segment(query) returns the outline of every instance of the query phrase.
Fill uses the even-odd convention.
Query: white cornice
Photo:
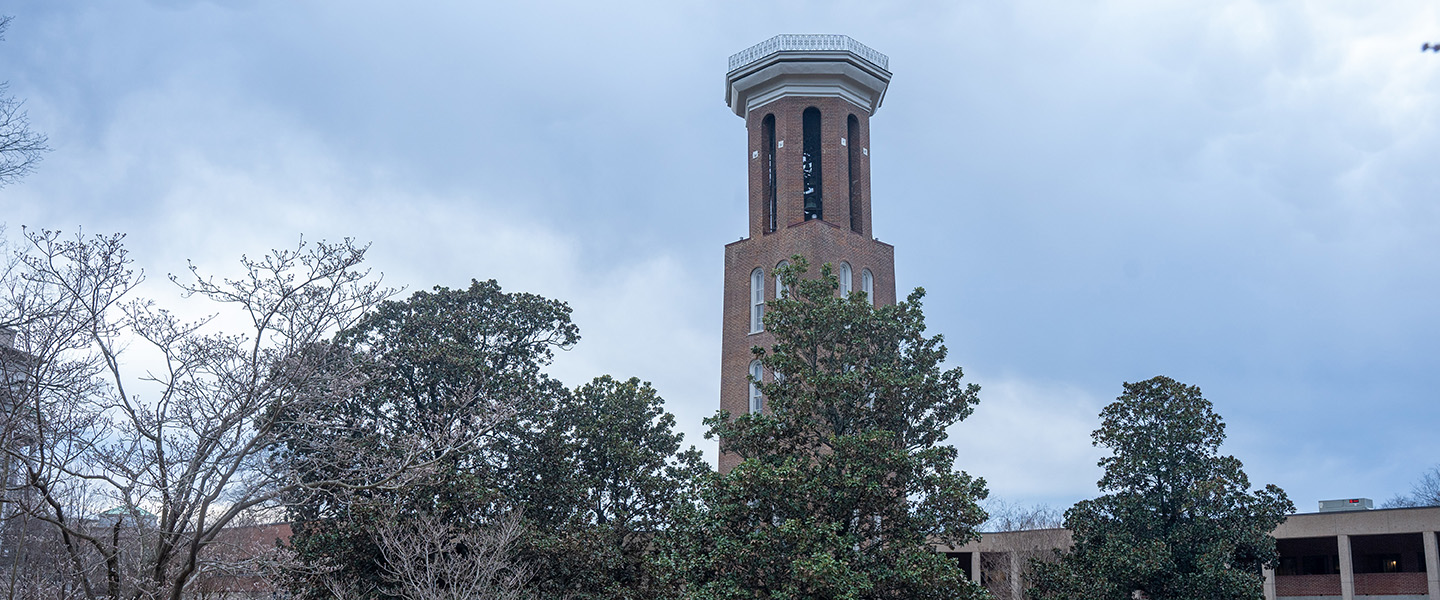
[[[872,113],[880,106],[891,75],[885,68],[849,49],[779,50],[743,61],[734,61],[740,64],[727,74],[727,103],[738,116],[745,117],[749,111],[780,98],[793,96],[842,98]],[[843,36],[838,36],[880,57],[885,57]]]

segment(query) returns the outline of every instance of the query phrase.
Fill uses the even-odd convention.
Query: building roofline
[[[728,72],[732,72],[762,61],[772,55],[782,52],[804,52],[809,53],[832,52],[845,52],[860,58],[882,70],[888,70],[888,56],[873,49],[855,40],[847,35],[837,34],[780,34],[730,56],[728,62]]]

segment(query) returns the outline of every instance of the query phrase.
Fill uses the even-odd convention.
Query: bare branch
[[[177,282],[186,293],[249,316],[250,330],[237,335],[213,331],[214,317],[188,323],[150,301],[129,298],[144,276],[132,268],[120,236],[70,237],[44,230],[25,233],[30,245],[11,255],[0,271],[0,331],[12,346],[0,349],[0,370],[7,382],[0,408],[0,454],[5,460],[4,516],[20,515],[53,533],[72,566],[64,579],[89,597],[180,598],[219,562],[229,528],[298,491],[357,490],[401,485],[487,427],[434,431],[411,444],[411,451],[378,456],[368,453],[365,431],[351,437],[355,445],[336,454],[351,461],[316,477],[275,467],[277,426],[292,431],[322,425],[324,413],[364,383],[355,357],[336,352],[327,340],[391,294],[360,267],[365,249],[349,240],[334,244],[301,242],[295,249],[272,252],[259,260],[242,259],[245,276],[216,283],[192,265],[193,282]],[[163,367],[132,377],[124,353],[134,341],[160,356]],[[141,399],[130,388],[157,393]]]
[[[459,529],[433,515],[424,515],[413,522],[402,525],[392,521],[384,522],[376,533],[384,557],[383,568],[394,594],[410,600],[518,600],[525,597],[524,587],[530,576],[528,568],[512,559],[513,546],[523,533],[518,513],[511,513],[480,528]]]
[[[24,101],[16,99],[8,94],[8,82],[0,82],[0,188],[16,182],[32,171],[46,152],[50,150],[46,136],[31,129],[28,114],[24,109]],[[5,16],[0,18],[0,41],[4,40],[4,33],[13,17]]]

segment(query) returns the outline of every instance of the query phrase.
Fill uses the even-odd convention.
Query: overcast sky
[[[584,339],[551,370],[570,386],[604,373],[653,381],[690,440],[714,457],[700,421],[717,409],[723,245],[745,235],[745,125],[723,103],[727,56],[779,33],[845,33],[889,56],[893,82],[872,123],[874,232],[895,250],[899,292],[923,285],[930,331],[945,335],[952,364],[984,388],[975,414],[951,430],[963,469],[987,479],[996,498],[1063,507],[1096,493],[1098,451],[1089,444],[1099,410],[1121,392],[1121,383],[1163,374],[1200,386],[1229,425],[1225,451],[1242,459],[1253,482],[1282,485],[1303,512],[1330,498],[1391,498],[1440,459],[1440,54],[1419,52],[1422,42],[1440,42],[1440,5],[1428,0],[1372,2],[1117,1],[803,2],[748,1],[580,2],[102,2],[11,0],[2,11],[16,16],[0,49],[0,73],[54,147],[34,175],[0,191],[0,217],[14,236],[20,226],[123,233],[161,298],[165,273],[184,271],[187,258],[213,270],[230,269],[238,257],[310,239],[358,238],[387,282],[414,290],[494,278],[505,288],[568,300]]]

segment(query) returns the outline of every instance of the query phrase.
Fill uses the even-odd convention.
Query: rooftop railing
[[[729,57],[729,70],[732,71],[760,60],[776,52],[789,51],[848,51],[888,71],[888,57],[858,42],[846,35],[830,34],[782,34],[760,43]]]

